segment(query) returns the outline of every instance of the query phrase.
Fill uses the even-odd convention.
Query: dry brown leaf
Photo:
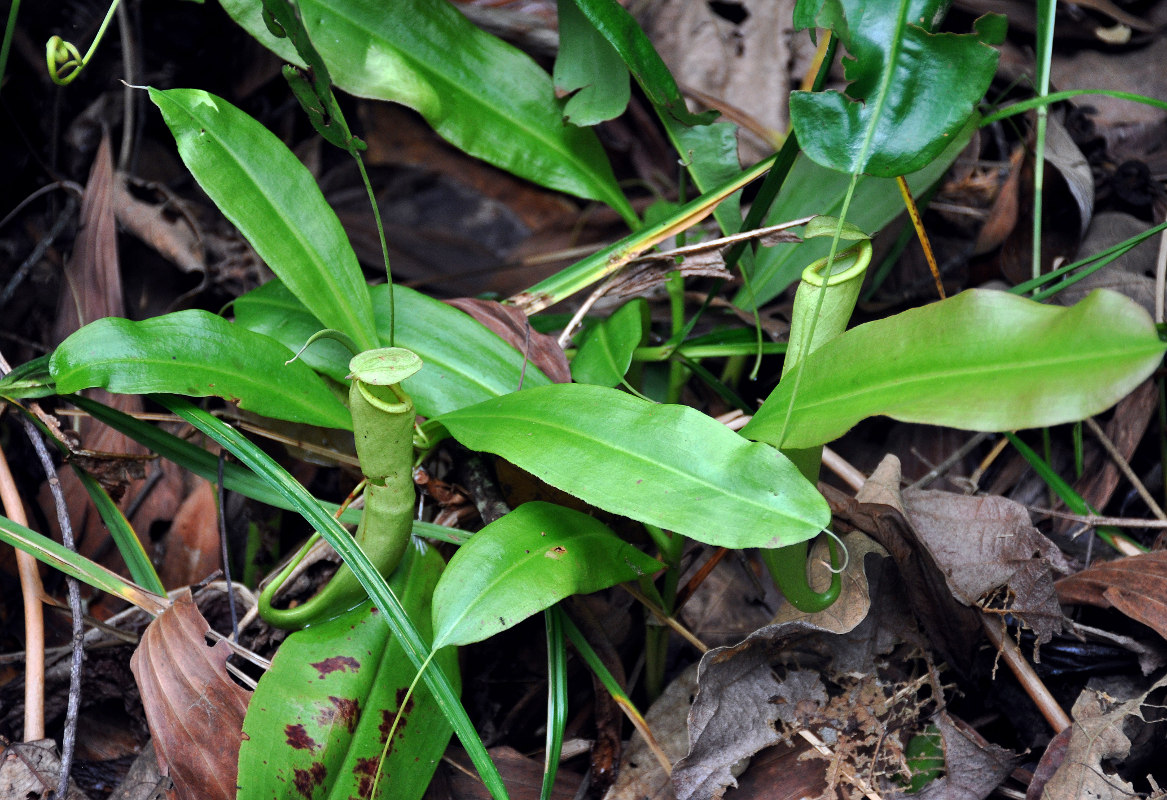
[[[800,611],[788,603],[780,607],[772,622],[779,623],[796,619],[803,619],[827,630],[843,633],[852,630],[867,617],[871,604],[868,579],[865,568],[865,556],[870,553],[885,558],[889,557],[887,551],[867,535],[857,532],[853,532],[842,537],[842,543],[847,553],[847,563],[842,576],[842,586],[839,598],[825,610],[811,614]],[[829,553],[827,541],[820,537],[810,554],[808,571],[812,587],[826,586],[829,582]]]
[[[1020,759],[1017,755],[996,745],[986,742],[974,731],[958,726],[948,714],[942,713],[937,716],[936,723],[940,730],[945,754],[945,775],[933,781],[913,797],[922,800],[980,800],[989,796],[1012,771]]]
[[[177,800],[235,800],[237,765],[242,735],[242,724],[251,695],[228,676],[225,663],[232,651],[224,640],[208,647],[204,637],[209,628],[188,591],[148,626],[131,661],[156,749],[160,771],[174,781]]]
[[[1167,552],[1159,551],[1114,560],[1097,564],[1085,570],[1061,579],[1055,585],[1058,597],[1062,604],[1082,604],[1108,608],[1113,607],[1129,617],[1150,627],[1167,640]]]
[[[555,383],[569,383],[572,379],[565,353],[554,337],[534,331],[530,326],[526,314],[516,306],[472,298],[459,298],[445,301],[473,317],[506,341],[521,353],[526,354],[530,361]]]
[[[710,650],[701,661],[698,693],[689,717],[690,751],[674,768],[673,781],[678,799],[718,797],[734,782],[734,765],[765,748],[789,738],[790,730],[813,724],[812,730],[820,730],[832,715],[840,730],[852,723],[836,717],[856,714],[872,705],[854,702],[829,703],[817,673],[791,667],[780,680],[772,668],[795,656],[799,663],[821,665],[821,676],[837,678],[853,693],[878,690],[871,685],[859,686],[847,676],[862,675],[874,676],[877,659],[900,642],[917,638],[901,594],[887,558],[875,558],[873,550],[864,562],[873,595],[872,612],[850,630],[835,630],[800,619],[762,627],[737,645]],[[800,785],[806,783],[801,768],[822,775],[823,764],[812,762],[792,771],[788,779]]]
[[[16,743],[4,748],[0,763],[0,798],[10,798],[24,800],[43,800],[56,792],[60,770],[60,761],[53,739],[45,739],[31,742]],[[87,800],[86,794],[79,789],[71,778],[67,793],[67,800]]]
[[[462,751],[451,748],[447,755],[447,759],[458,764],[458,768],[451,768],[444,760],[425,796],[429,800],[491,800],[491,794],[477,775],[468,757]],[[501,776],[510,800],[538,800],[542,781],[543,763],[522,754],[510,747],[490,748],[489,754]],[[555,800],[570,800],[577,796],[581,777],[561,767],[550,795]]]
[[[1163,679],[1138,697],[1120,703],[1105,693],[1087,688],[1081,693],[1071,712],[1074,720],[1070,739],[1063,762],[1046,785],[1043,797],[1052,800],[1064,798],[1091,798],[1095,800],[1123,800],[1139,796],[1130,783],[1104,769],[1103,760],[1122,760],[1130,753],[1131,741],[1123,730],[1128,718],[1137,718],[1146,723],[1142,708],[1151,692],[1167,686],[1167,679]]]
[[[159,574],[165,586],[189,586],[205,580],[221,566],[220,539],[217,527],[207,522],[217,520],[218,511],[213,484],[200,478],[195,480],[195,486],[176,511],[165,543],[166,549]]]
[[[166,198],[163,202],[156,204],[140,200],[132,194],[128,187],[129,176],[118,172],[114,182],[113,198],[117,220],[131,233],[185,273],[206,274],[206,257],[205,248],[190,216],[182,213],[182,201],[169,195],[165,189],[156,185],[147,184],[145,188],[163,192]]]
[[[794,33],[791,22],[793,3],[788,0],[738,0],[715,5],[699,0],[646,4],[649,18],[644,21],[645,29],[676,79],[686,89],[691,89],[717,103],[728,118],[737,110],[748,116],[734,119],[741,125],[757,129],[754,136],[741,141],[742,160],[754,160],[771,152],[774,134],[788,128],[787,98],[801,76],[791,76],[791,66],[799,50],[812,51],[814,46],[806,32]]]
[[[1106,288],[1123,293],[1140,304],[1150,313],[1154,314],[1155,271],[1159,237],[1151,237],[1106,266],[1055,295],[1054,302],[1066,306],[1073,305],[1095,289]],[[1146,231],[1151,224],[1125,213],[1117,212],[1104,212],[1094,218],[1079,250],[1078,258],[1086,258]]]
[[[936,560],[954,597],[965,605],[1012,614],[1033,630],[1042,644],[1062,629],[1063,616],[1053,586],[1052,571],[1067,573],[1071,570],[1060,551],[1034,528],[1023,505],[999,496],[976,497],[936,491],[904,490],[903,497],[906,516]]]

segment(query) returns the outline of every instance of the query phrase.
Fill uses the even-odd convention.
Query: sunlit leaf
[[[883,414],[899,420],[974,430],[1003,431],[1064,423],[1100,413],[1126,395],[1158,366],[1166,349],[1144,309],[1117,293],[1100,289],[1070,308],[1043,305],[1005,292],[974,289],[948,299],[853,328],[808,355],[785,440],[779,441],[794,381],[782,381],[741,435],[788,449],[822,445],[842,435],[863,418]]]

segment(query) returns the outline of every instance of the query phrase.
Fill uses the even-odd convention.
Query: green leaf
[[[309,368],[297,362],[284,365],[291,353],[277,342],[201,310],[187,310],[138,322],[117,318],[101,318],[70,335],[53,354],[49,365],[59,392],[68,393],[96,387],[127,394],[170,392],[196,397],[215,396],[237,402],[240,407],[266,416],[327,427],[349,429],[353,426],[347,409]]]
[[[836,91],[813,92],[795,91],[790,96],[791,120],[805,154],[821,165],[846,173],[863,172],[884,177],[894,177],[919,170],[940,155],[954,136],[968,121],[996,71],[998,52],[982,39],[980,26],[974,34],[931,33],[942,14],[943,0],[899,0],[897,8],[854,0],[821,1],[813,24],[832,29],[853,57],[843,60],[845,77],[850,81],[846,96]],[[805,2],[799,16],[805,23],[808,16]],[[999,32],[986,24],[989,39]]]
[[[395,595],[354,540],[324,506],[317,501],[283,468],[235,430],[216,418],[197,408],[183,398],[171,395],[155,395],[153,399],[187,421],[233,454],[265,481],[302,515],[338,553],[365,589],[412,664],[419,669],[426,663],[430,648]],[[451,724],[491,794],[497,800],[507,796],[502,780],[459,700],[457,691],[439,664],[430,664],[422,676],[435,697],[445,717]]]
[[[407,704],[384,763],[376,795],[370,794],[387,736],[416,670],[376,609],[367,603],[332,620],[295,632],[282,643],[251,699],[243,728],[245,735],[239,758],[239,800],[370,797],[415,800],[423,795],[453,731],[427,688],[420,685]],[[423,555],[412,547],[388,582],[425,640],[430,639],[430,599],[445,563],[434,548]],[[457,652],[451,648],[436,657],[456,688],[458,681]],[[322,775],[324,779],[314,787],[303,776]]]
[[[203,91],[186,89],[148,90],[172,132],[185,165],[226,217],[235,225],[271,269],[326,327],[340,330],[366,350],[377,345],[367,287],[354,252],[334,211],[329,207],[311,174],[282,142],[256,120],[220,98]]]
[[[396,311],[396,344],[417,353],[425,367],[401,384],[411,396],[420,415],[430,417],[517,390],[521,377],[525,387],[547,385],[552,381],[532,364],[524,365],[521,353],[472,317],[458,309],[403,286],[395,286],[394,291]],[[267,335],[296,351],[321,325],[278,281],[272,281],[238,299],[234,306],[239,325]],[[300,356],[303,362],[339,381],[345,380],[351,355],[336,342],[322,340],[314,343]],[[383,284],[370,290],[381,340],[388,341],[389,321],[389,287]]]
[[[544,502],[528,502],[483,528],[454,554],[433,595],[434,646],[461,645],[484,640],[571,595],[591,593],[657,571],[662,565],[615,535],[607,526],[579,511]]]
[[[850,181],[850,176],[819,165],[800,153],[783,186],[779,198],[765,218],[764,225],[770,225],[815,214],[839,215]],[[734,298],[734,304],[745,309],[763,305],[777,296],[800,277],[802,270],[809,264],[828,255],[830,239],[818,238],[799,244],[782,244],[759,248],[751,274],[752,295],[743,287]],[[859,178],[846,220],[864,231],[878,232],[903,211],[903,203],[895,180],[864,175]],[[917,196],[941,178],[965,147],[976,127],[971,124],[952,136],[947,150],[920,170],[906,176],[909,188]]]
[[[592,131],[564,125],[551,77],[526,54],[471,24],[452,4],[427,0],[395,0],[391,3],[371,3],[366,0],[299,0],[300,11],[311,40],[330,69],[335,85],[356,96],[399,102],[419,112],[440,135],[461,150],[540,185],[608,203],[631,225],[636,225],[636,214],[618,187],[604,151]],[[285,40],[274,39],[260,17],[260,6],[252,0],[222,0],[226,12],[258,40],[286,60],[299,63],[294,48]]]
[[[854,328],[822,346],[807,358],[785,441],[777,442],[794,382],[782,381],[741,435],[785,448],[805,448],[824,444],[842,435],[864,417],[882,414],[899,420],[974,430],[1003,431],[1064,423],[1100,413],[1127,394],[1156,369],[1165,350],[1148,315],[1139,305],[1116,293],[1099,289],[1071,308],[1047,306],[1003,292],[974,289],[948,299]]]
[[[578,9],[619,54],[653,105],[666,110],[671,117],[686,125],[700,125],[708,123],[717,117],[717,112],[713,111],[697,114],[689,112],[675,80],[643,30],[629,12],[614,0],[574,0]]]
[[[606,319],[599,322],[587,331],[571,364],[572,377],[577,382],[612,387],[621,382],[631,365],[632,357],[646,330],[649,311],[647,301],[642,298],[636,298],[623,306]]]
[[[564,121],[580,126],[590,126],[619,116],[624,110],[630,98],[630,88],[628,72],[619,55],[581,13],[573,0],[559,0],[557,7],[560,44],[554,67],[553,78],[557,93],[570,95],[563,109]]]
[[[98,589],[126,600],[156,616],[169,605],[167,599],[150,592],[83,556],[66,548],[52,539],[25,527],[4,516],[0,516],[0,541],[28,553],[45,564]]]
[[[784,456],[767,446],[748,443],[720,423],[686,406],[654,404],[608,388],[574,384],[532,388],[443,415],[439,420],[456,439],[469,448],[497,454],[550,484],[605,510],[665,528],[709,544],[731,548],[778,547],[814,537],[829,523],[829,511],[823,498]]]
[[[140,540],[122,511],[96,479],[76,464],[72,464],[75,473],[93,502],[114,541],[119,553],[122,557],[131,576],[138,585],[158,595],[165,596],[166,590]]]
[[[45,355],[15,367],[0,379],[0,396],[13,400],[26,399],[36,399],[57,394],[49,368],[49,356]]]

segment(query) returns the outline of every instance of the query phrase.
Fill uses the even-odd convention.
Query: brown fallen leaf
[[[1167,686],[1167,679],[1162,679],[1140,696],[1121,703],[1103,692],[1088,688],[1081,693],[1072,710],[1073,723],[1070,741],[1061,764],[1045,786],[1044,798],[1094,798],[1098,800],[1122,800],[1139,796],[1130,783],[1104,768],[1103,760],[1122,760],[1130,753],[1131,742],[1124,727],[1130,717],[1149,723],[1143,715],[1143,707],[1152,692]]]
[[[232,651],[224,640],[208,647],[204,637],[210,628],[187,591],[148,626],[130,662],[141,694],[161,773],[172,778],[177,800],[235,800],[237,765],[242,735],[242,724],[251,695],[228,676],[225,663]]]
[[[455,746],[449,750],[425,795],[426,800],[490,800],[491,794],[479,778],[466,754]],[[540,796],[543,771],[543,761],[528,757],[508,746],[492,748],[487,752],[498,769],[511,800],[537,800]],[[583,779],[577,774],[561,767],[550,794],[553,800],[573,800]]]
[[[27,800],[42,800],[55,794],[60,770],[60,760],[53,740],[45,739],[39,741],[16,743],[5,747],[0,758],[0,797]],[[79,789],[71,778],[65,800],[87,800],[87,795]]]
[[[526,354],[530,361],[555,383],[571,383],[571,373],[565,354],[554,337],[534,331],[530,326],[525,313],[518,307],[497,302],[472,298],[458,298],[445,301],[473,317],[510,344],[521,353]]]
[[[987,742],[974,731],[964,726],[957,725],[953,718],[943,712],[937,715],[936,723],[940,731],[945,755],[945,775],[931,782],[913,797],[919,800],[973,800],[988,797],[1012,771],[1020,760],[1019,756],[1006,749]]]
[[[1099,563],[1085,570],[1061,579],[1054,584],[1060,602],[1064,604],[1078,604],[1117,609],[1125,615],[1152,628],[1167,640],[1167,551],[1158,551]]]

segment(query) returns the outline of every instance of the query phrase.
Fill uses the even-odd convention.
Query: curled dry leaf
[[[1070,739],[1061,765],[1047,783],[1043,797],[1051,798],[1098,798],[1102,800],[1117,800],[1139,796],[1130,783],[1104,769],[1103,760],[1124,758],[1130,753],[1131,741],[1123,730],[1129,716],[1147,722],[1142,710],[1151,692],[1167,687],[1167,679],[1162,679],[1140,696],[1121,703],[1103,692],[1087,689],[1081,693],[1072,710],[1073,722]]]
[[[54,794],[57,786],[60,769],[60,761],[53,739],[45,739],[36,741],[16,743],[4,748],[0,761],[0,798],[21,798],[25,800],[41,800]],[[87,795],[70,779],[66,800],[87,800]]]
[[[907,490],[899,495],[899,460],[888,455],[857,499],[884,503],[902,512],[911,530],[898,531],[927,551],[926,565],[939,571],[952,596],[964,606],[1012,614],[1033,630],[1042,644],[1062,629],[1063,616],[1053,586],[1052,572],[1068,573],[1071,569],[1060,551],[1031,525],[1027,510],[1018,503],[999,496],[976,497],[936,491]],[[946,617],[924,623],[930,634],[938,632],[938,627],[951,624]],[[894,555],[905,545],[888,542],[874,531],[873,535]],[[942,634],[941,642],[951,638]],[[896,558],[902,569],[906,565]]]
[[[1055,586],[1059,600],[1064,604],[1081,604],[1116,609],[1129,617],[1154,629],[1163,637],[1167,639],[1167,552],[1159,551],[1104,562],[1057,581]]]
[[[225,640],[208,647],[204,637],[209,628],[188,591],[148,626],[131,661],[157,753],[160,770],[173,779],[177,800],[233,800],[236,795],[237,767],[244,715],[251,695],[228,676],[225,663],[231,652]]]
[[[458,298],[445,301],[450,305],[470,315],[529,358],[531,362],[553,381],[559,383],[570,383],[572,379],[566,356],[554,337],[534,331],[530,326],[526,315],[519,307],[475,298]]]

